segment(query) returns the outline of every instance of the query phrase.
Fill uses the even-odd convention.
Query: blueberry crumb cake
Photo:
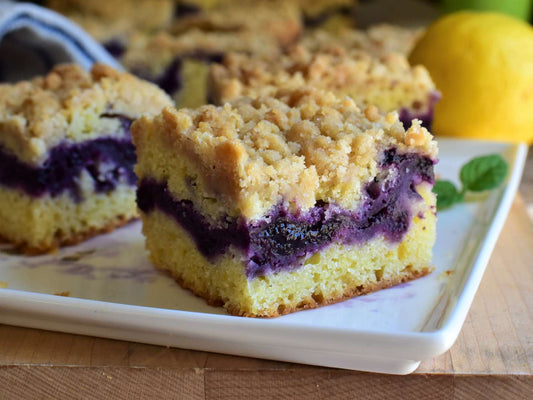
[[[209,66],[214,63],[221,62],[226,52],[241,52],[263,58],[271,57],[275,58],[279,56],[279,46],[272,38],[256,35],[252,35],[247,32],[215,32],[192,29],[176,36],[165,32],[161,32],[155,35],[134,35],[127,50],[121,59],[121,63],[133,74],[156,84],[167,93],[172,96],[178,108],[185,107],[197,107],[207,103],[209,91],[207,85]]]
[[[132,136],[139,157],[135,170],[139,180],[137,200],[143,222],[143,231],[152,262],[157,268],[169,271],[181,285],[215,305],[223,305],[231,314],[254,317],[271,317],[336,302],[420,277],[430,272],[435,234],[435,197],[431,191],[434,181],[433,167],[437,156],[437,146],[430,133],[416,120],[405,130],[396,112],[381,115],[375,106],[360,110],[352,99],[309,88],[299,88],[253,99],[244,97],[219,107],[207,105],[194,110],[166,108],[156,117],[144,116],[132,124]]]
[[[132,35],[127,49],[120,60],[126,68],[136,75],[155,83],[173,97],[178,108],[185,107],[197,107],[208,102],[207,76],[210,64],[221,62],[224,55],[229,52],[237,52],[251,55],[255,58],[277,59],[282,49],[292,43],[299,37],[302,28],[297,9],[284,1],[260,1],[258,2],[231,2],[232,7],[221,6],[205,9],[201,12],[189,14],[177,19],[168,30],[152,35]]]
[[[0,84],[0,208],[0,236],[13,243],[27,253],[40,253],[52,250],[63,244],[73,244],[97,233],[111,230],[137,216],[135,201],[136,177],[133,170],[136,157],[129,130],[131,122],[143,114],[156,114],[172,103],[169,97],[154,85],[124,73],[120,73],[104,65],[95,65],[89,73],[74,65],[59,65],[46,76],[13,84]]]

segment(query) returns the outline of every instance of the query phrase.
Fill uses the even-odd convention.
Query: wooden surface
[[[533,145],[529,149],[528,155],[526,163],[524,170],[523,177],[520,187],[520,193],[526,204],[529,216],[533,222]]]
[[[450,351],[432,360],[425,360],[416,372],[407,376],[394,376],[324,368],[185,350],[0,325],[0,399],[39,398],[69,399],[98,398],[115,399],[144,398],[209,399],[267,399],[271,398],[334,399],[354,398],[369,399],[411,398],[422,399],[533,399],[533,225],[527,217],[523,200],[517,197],[458,340]]]

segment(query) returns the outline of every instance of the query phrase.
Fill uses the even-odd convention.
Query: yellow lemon
[[[460,12],[443,17],[431,25],[411,53],[410,60],[412,64],[423,64],[429,71],[442,94],[442,98],[435,108],[433,131],[439,135],[508,141],[533,143],[533,28],[522,21],[497,13]]]

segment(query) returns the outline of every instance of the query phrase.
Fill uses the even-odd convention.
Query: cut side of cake
[[[196,110],[166,108],[158,117],[142,117],[131,126],[138,157],[135,170],[139,178],[137,200],[143,222],[143,231],[152,262],[158,268],[169,271],[181,285],[215,305],[222,305],[233,315],[269,317],[336,302],[423,276],[431,271],[432,249],[435,239],[435,197],[431,190],[434,181],[433,168],[437,155],[437,147],[430,133],[416,121],[405,131],[396,113],[380,114],[375,107],[369,107],[362,112],[350,98],[305,88],[255,99],[243,98],[221,107],[204,106]]]
[[[40,253],[50,251],[62,245],[76,243],[97,233],[111,230],[138,216],[135,200],[136,177],[132,169],[136,161],[135,149],[131,141],[130,126],[133,120],[144,114],[155,114],[172,103],[169,97],[156,86],[127,74],[120,73],[104,65],[95,65],[89,74],[76,65],[56,66],[47,76],[10,85],[0,85],[0,96],[5,100],[0,107],[0,235],[27,253]]]

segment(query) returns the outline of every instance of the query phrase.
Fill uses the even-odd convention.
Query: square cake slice
[[[362,112],[349,97],[337,98],[331,93],[303,88],[256,99],[244,98],[220,107],[204,106],[195,110],[166,108],[156,118],[144,117],[132,124],[132,135],[139,159],[135,170],[140,180],[137,196],[147,248],[156,267],[170,272],[180,284],[213,304],[222,305],[233,315],[270,317],[336,302],[423,276],[431,271],[432,249],[435,239],[435,196],[431,191],[434,181],[433,167],[437,157],[437,146],[430,133],[416,121],[406,131],[394,112],[382,116],[375,107],[369,107]]]
[[[173,102],[166,94],[154,85],[124,73],[120,73],[104,65],[95,65],[89,74],[76,65],[62,65],[56,67],[46,76],[13,84],[0,85],[0,204],[0,236],[13,243],[27,253],[40,253],[52,250],[61,245],[76,243],[99,232],[108,231],[138,216],[135,201],[136,176],[133,171],[136,156],[129,129],[132,121],[144,114],[156,114]]]

